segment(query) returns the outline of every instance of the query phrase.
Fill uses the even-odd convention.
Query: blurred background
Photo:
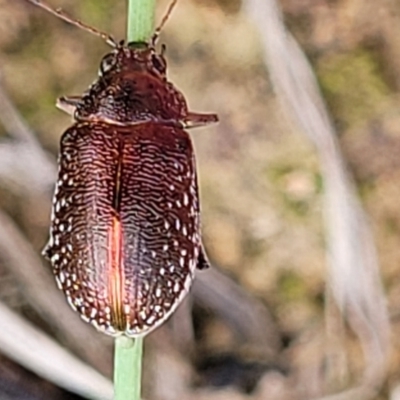
[[[286,400],[319,398],[330,399],[400,399],[400,120],[399,101],[400,79],[400,2],[396,0],[365,1],[352,0],[180,0],[159,40],[166,44],[169,78],[183,91],[192,110],[218,113],[220,124],[190,131],[197,153],[202,205],[202,223],[205,246],[214,268],[199,274],[191,295],[168,323],[145,339],[144,399]],[[40,253],[47,239],[60,134],[71,124],[71,118],[54,107],[57,96],[81,94],[96,77],[99,61],[109,49],[102,41],[20,0],[0,0],[0,399],[50,399],[111,398],[109,380],[112,374],[112,340],[83,323],[68,307]],[[125,36],[125,1],[54,0],[50,3],[119,39]],[[158,0],[157,21],[161,19],[169,1]]]

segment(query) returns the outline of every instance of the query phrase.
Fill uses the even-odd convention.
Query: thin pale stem
[[[154,28],[155,0],[128,0],[128,10],[127,33],[127,38],[128,42],[148,42],[152,35]]]
[[[140,400],[141,392],[142,359],[143,347],[143,338],[133,339],[122,336],[115,339],[114,372],[114,400]],[[149,42],[154,29],[155,0],[128,0],[127,37],[128,42]]]
[[[115,339],[114,370],[114,400],[140,400],[141,392],[141,380],[142,362],[143,342],[143,338],[133,339],[122,336]]]

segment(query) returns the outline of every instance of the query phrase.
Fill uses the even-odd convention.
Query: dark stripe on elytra
[[[118,145],[117,162],[117,166],[115,176],[115,187],[113,195],[112,203],[113,207],[117,214],[119,219],[119,214],[121,203],[121,188],[123,176],[123,164],[124,146],[124,142],[123,138],[120,138]]]

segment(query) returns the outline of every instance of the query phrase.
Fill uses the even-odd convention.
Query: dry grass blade
[[[70,391],[78,394],[86,398],[102,400],[111,400],[113,391],[111,382],[90,367],[79,360],[68,352],[47,336],[35,328],[0,302],[0,351],[10,358],[34,372],[38,375]]]
[[[4,141],[0,143],[0,182],[14,193],[21,194],[25,194],[29,191],[32,194],[42,193],[53,185],[56,174],[56,168],[54,164],[42,148],[29,128],[21,117],[6,93],[0,79],[0,121],[7,132],[13,140],[7,142]]]
[[[35,137],[33,133],[21,117],[6,93],[1,81],[1,75],[0,77],[0,119],[5,129],[9,134],[11,136],[17,140],[28,143],[33,146],[40,148],[40,146]]]
[[[324,179],[325,193],[325,212],[329,259],[329,282],[336,301],[350,325],[359,338],[364,354],[366,366],[362,385],[356,390],[363,399],[372,397],[385,375],[389,350],[389,320],[380,278],[374,243],[361,205],[356,195],[354,184],[347,174],[337,141],[336,135],[318,88],[312,69],[308,63],[304,54],[294,39],[285,29],[280,11],[275,1],[247,0],[246,9],[257,25],[261,33],[262,44],[274,88],[288,114],[316,146],[319,156]],[[340,394],[340,398],[354,398],[355,391]]]
[[[192,318],[192,296],[188,295],[183,301],[176,311],[174,315],[171,319],[170,324],[172,328],[172,334],[176,345],[182,353],[187,354],[191,354],[195,348],[195,339],[193,323]]]
[[[242,288],[220,272],[216,268],[212,268],[205,273],[198,273],[193,288],[193,294],[198,302],[212,309],[221,318],[227,322],[243,339],[252,344],[257,345],[265,351],[266,355],[271,356],[276,355],[281,346],[280,336],[277,327],[265,306],[247,294]]]
[[[39,194],[44,192],[45,189],[49,189],[53,184],[54,177],[56,171],[54,166],[43,151],[25,142],[11,141],[2,141],[0,144],[0,181],[3,187],[12,193],[21,196],[31,193]]]

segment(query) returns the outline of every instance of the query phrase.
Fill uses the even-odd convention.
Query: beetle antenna
[[[61,8],[54,9],[46,3],[41,0],[25,0],[30,3],[43,9],[53,15],[77,27],[97,36],[101,38],[108,44],[112,47],[117,47],[117,44],[113,37],[107,33],[104,32],[90,26],[77,19],[75,19],[66,14]]]
[[[173,10],[176,5],[178,0],[172,0],[170,3],[168,8],[167,11],[162,19],[160,24],[159,25],[155,30],[153,35],[151,39],[151,44],[154,46],[156,43],[163,28],[165,24],[169,18]]]

